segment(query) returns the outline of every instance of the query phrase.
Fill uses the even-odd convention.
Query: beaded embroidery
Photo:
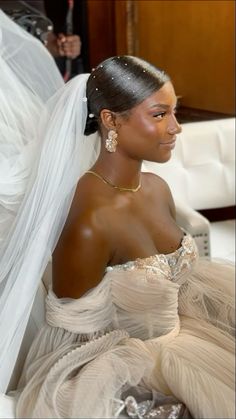
[[[166,254],[158,254],[145,258],[139,258],[134,261],[129,261],[123,264],[111,266],[107,267],[106,272],[114,270],[120,270],[129,271],[137,269],[145,269],[146,272],[156,274],[160,272],[168,279],[172,281],[178,280],[179,276],[183,274],[190,269],[192,265],[198,257],[198,253],[196,245],[192,237],[187,233],[182,240],[181,247],[172,253]]]
[[[180,417],[179,415],[183,405],[180,403],[173,404],[169,404],[153,407],[154,401],[148,400],[138,403],[133,396],[128,396],[124,402],[128,416],[134,419],[143,419],[141,418],[148,419],[158,419],[165,418],[176,419]]]

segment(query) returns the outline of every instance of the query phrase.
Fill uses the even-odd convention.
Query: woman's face
[[[171,152],[175,146],[176,135],[181,132],[181,128],[176,119],[175,114],[177,101],[173,86],[171,82],[166,82],[160,89],[131,110],[128,118],[118,116],[117,125],[118,141],[117,152],[124,153],[130,157],[135,159],[159,162],[165,162],[169,160],[171,156]]]

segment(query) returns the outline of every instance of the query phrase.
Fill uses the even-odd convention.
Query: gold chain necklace
[[[137,192],[141,187],[141,181],[136,188],[130,188],[120,187],[115,185],[109,181],[107,180],[102,176],[95,172],[91,170],[88,171],[84,173],[89,173],[95,176],[104,182],[105,184],[109,185],[114,188],[120,190],[118,191],[122,191]]]

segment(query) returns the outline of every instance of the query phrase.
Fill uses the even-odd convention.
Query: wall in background
[[[115,2],[110,0],[87,0],[87,17],[89,40],[89,58],[91,69],[97,65],[102,61],[107,58],[111,56],[116,55],[116,38],[115,15]]]
[[[143,0],[133,1],[136,7],[135,32],[136,41],[134,44],[136,49],[134,52],[139,56],[166,70],[173,79],[177,94],[182,96],[181,104],[188,107],[233,114],[234,110],[235,89],[234,82],[235,78],[234,57],[234,0],[209,0],[201,1],[195,0],[187,1],[177,0],[173,1]],[[119,32],[123,30],[118,26],[117,31]]]

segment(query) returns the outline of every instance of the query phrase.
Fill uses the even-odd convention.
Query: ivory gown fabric
[[[160,254],[113,267],[109,267],[100,284],[79,299],[59,299],[50,291],[46,300],[46,311],[47,323],[42,329],[34,342],[27,359],[19,387],[21,392],[17,406],[17,417],[46,418],[52,417],[81,418],[108,418],[117,417],[125,411],[122,393],[132,394],[132,388],[139,387],[173,396],[186,405],[194,418],[234,418],[234,350],[233,327],[234,318],[233,297],[234,271],[232,266],[222,263],[199,260],[194,240],[189,235],[185,235],[180,248],[174,253],[167,255]]]

